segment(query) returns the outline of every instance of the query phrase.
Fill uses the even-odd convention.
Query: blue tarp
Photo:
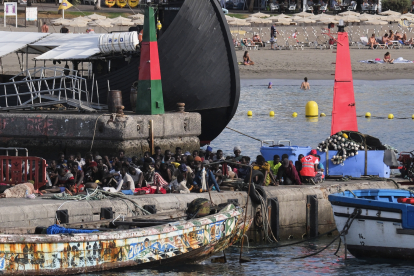
[[[56,224],[55,225],[49,226],[47,229],[47,234],[63,234],[82,233],[88,233],[97,232],[100,230],[91,230],[75,229],[65,228]]]

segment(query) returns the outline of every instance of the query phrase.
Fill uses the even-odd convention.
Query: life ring
[[[105,0],[105,5],[109,7],[113,7],[115,4],[115,0]]]
[[[139,4],[139,0],[128,0],[128,2],[129,6],[133,8],[134,7],[138,6]]]
[[[116,0],[116,5],[121,8],[125,7],[127,4],[127,0]]]

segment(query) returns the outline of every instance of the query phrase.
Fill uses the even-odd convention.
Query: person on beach
[[[258,46],[264,47],[265,45],[265,43],[261,40],[260,36],[256,33],[255,33],[252,39],[252,40],[255,44],[256,45],[260,45]]]
[[[372,49],[376,48],[376,45],[380,44],[376,41],[375,34],[371,34],[373,35],[369,38],[367,45],[370,46],[371,50]]]
[[[61,30],[60,28],[60,33],[69,33],[69,30],[64,26],[62,26]]]
[[[395,40],[395,36],[392,30],[389,30],[389,35],[388,36],[390,41],[391,41]]]
[[[270,41],[271,45],[271,49],[274,49],[274,46],[273,46],[276,42],[277,40],[276,35],[280,33],[276,30],[275,24],[274,23],[271,27],[271,33],[270,31],[271,36]]]
[[[46,23],[45,21],[42,26],[41,31],[43,33],[48,33],[49,29],[49,28]]]
[[[254,63],[250,58],[248,51],[245,51],[245,52],[243,56],[243,65],[254,65]]]
[[[308,90],[310,89],[310,85],[309,85],[307,77],[305,77],[304,80],[304,82],[302,82],[301,87],[300,89],[304,90]]]
[[[382,43],[386,45],[387,46],[390,41],[389,37],[388,39],[388,34],[385,34],[382,38]]]
[[[383,58],[384,63],[386,63],[393,64],[394,60],[393,58],[392,60],[390,53],[388,52],[386,52],[384,56],[384,60]]]

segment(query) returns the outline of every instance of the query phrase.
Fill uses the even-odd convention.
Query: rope
[[[116,113],[111,113],[113,114],[102,114],[99,116],[97,118],[95,122],[93,135],[90,151],[91,153],[92,151],[93,146],[96,133],[96,129],[97,123],[99,118],[105,115],[110,116],[112,116],[114,118],[116,117]]]
[[[248,135],[239,131],[226,126],[226,128],[231,130],[240,134],[248,137],[255,140],[262,142],[262,140],[259,139]],[[269,144],[270,143],[264,142],[263,143]]]
[[[348,233],[348,231],[352,224],[355,218],[361,214],[362,210],[358,208],[359,209],[355,208],[352,214],[349,216],[347,221],[343,229],[338,236],[333,239],[330,243],[323,248],[313,253],[298,257],[292,258],[295,259],[301,259],[313,256],[318,254],[323,251],[327,248],[340,237],[343,236],[345,237]],[[338,248],[337,252],[339,250]]]

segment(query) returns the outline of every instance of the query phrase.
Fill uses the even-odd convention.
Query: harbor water
[[[299,89],[301,81],[295,80],[247,80],[242,82],[239,107],[229,126],[251,136],[264,140],[291,140],[293,145],[309,146],[313,147],[330,135],[331,116],[333,93],[333,81],[310,81],[311,90],[303,91]],[[253,261],[239,265],[239,248],[233,247],[226,250],[227,264],[213,263],[209,260],[196,264],[160,265],[156,268],[142,269],[128,269],[88,275],[192,275],[392,275],[411,275],[414,268],[409,262],[390,260],[359,260],[348,254],[348,259],[344,260],[344,247],[340,249],[338,256],[334,255],[338,244],[337,242],[318,255],[303,259],[293,259],[293,258],[314,252],[322,248],[331,241],[334,237],[325,237],[317,240],[287,247],[276,248],[276,245],[266,245],[250,244],[250,248],[245,249],[244,255]],[[414,88],[414,80],[395,80],[393,81],[355,81],[355,94],[359,131],[377,137],[384,143],[392,146],[401,151],[408,151],[414,149],[411,137],[414,127],[413,113],[414,99],[412,92]],[[232,154],[232,148],[236,145],[242,147],[242,155],[249,155],[254,160],[259,153],[260,142],[226,129],[211,144],[214,150],[221,149],[228,155]],[[328,116],[311,119],[305,118],[305,104],[312,100],[319,104],[319,113],[324,113]],[[370,120],[364,117],[365,112],[370,112],[373,116]],[[268,90],[267,85],[269,81],[273,81],[273,88]],[[396,118],[392,120],[387,119],[391,112]],[[252,118],[246,115],[250,109],[253,113]],[[275,112],[275,117],[269,117],[270,110]],[[290,116],[294,112],[298,113],[297,119]],[[281,241],[282,245],[293,241]]]
[[[90,275],[114,275],[122,276],[155,275],[176,275],[183,276],[206,275],[246,275],[250,276],[255,275],[293,275],[297,276],[304,275],[374,275],[379,276],[384,275],[412,275],[413,265],[406,261],[374,260],[365,260],[357,259],[348,253],[348,260],[345,259],[343,244],[337,255],[339,256],[334,255],[338,245],[337,241],[319,254],[314,256],[302,259],[293,259],[293,258],[312,253],[326,246],[333,238],[326,237],[318,240],[288,247],[277,248],[268,244],[266,248],[256,248],[261,245],[254,244],[250,244],[253,248],[245,249],[243,256],[250,258],[251,262],[239,264],[239,248],[233,247],[226,250],[227,263],[211,263],[210,259],[197,264],[161,265],[155,268],[143,269],[136,270],[130,269],[124,269],[119,271],[105,272],[98,274],[87,274]],[[218,254],[213,257],[219,257],[223,255]]]
[[[239,106],[234,117],[228,126],[239,131],[262,140],[290,140],[292,145],[309,146],[316,149],[316,145],[330,136],[333,93],[333,81],[310,81],[311,89],[306,91],[300,90],[301,80],[244,80],[242,84]],[[383,144],[387,144],[401,151],[414,150],[414,145],[410,139],[414,128],[414,121],[411,117],[414,113],[414,99],[412,95],[414,87],[414,81],[410,80],[375,81],[365,81],[355,80],[354,86],[359,132],[379,138]],[[248,155],[254,160],[259,153],[260,142],[234,132],[226,128],[211,144],[214,150],[221,149],[229,156],[236,145],[242,147],[242,155]],[[328,116],[309,119],[305,117],[305,106],[308,101],[316,101],[319,107],[319,113],[324,113]],[[370,119],[365,118],[365,112],[370,112],[372,116]],[[273,83],[273,88],[268,90],[267,86],[270,81]],[[387,118],[391,112],[395,117],[392,121]],[[247,117],[247,111],[253,111],[253,116]],[[269,117],[269,111],[274,111],[275,117]],[[293,112],[299,113],[296,118],[291,117]]]

